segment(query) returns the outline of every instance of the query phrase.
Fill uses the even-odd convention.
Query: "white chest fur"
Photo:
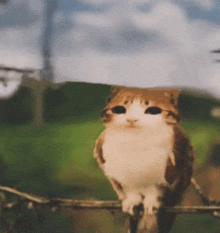
[[[150,131],[138,129],[128,129],[122,130],[110,129],[106,129],[105,134],[103,148],[103,155],[106,162],[103,167],[105,174],[109,177],[116,179],[116,180],[129,188],[140,189],[146,188],[152,185],[159,184],[166,184],[165,175],[166,164],[168,158],[172,152],[172,141],[173,129],[168,126],[164,126],[164,127],[154,131]]]

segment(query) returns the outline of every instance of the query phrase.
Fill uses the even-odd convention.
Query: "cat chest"
[[[105,141],[103,145],[103,155],[106,161],[104,167],[105,173],[109,176],[119,180],[125,184],[133,184],[152,183],[152,184],[165,182],[165,173],[167,161],[169,156],[172,151],[172,147],[170,138],[159,135],[147,135],[118,134],[110,135],[105,135]]]

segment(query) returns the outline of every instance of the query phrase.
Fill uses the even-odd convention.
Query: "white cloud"
[[[114,26],[114,19],[110,17],[107,17],[106,14],[100,13],[92,13],[87,12],[83,13],[75,13],[73,17],[74,22],[79,26],[104,27],[110,27]]]
[[[193,2],[197,5],[206,10],[211,11],[214,7],[216,5],[214,0],[195,0],[191,1]]]
[[[63,37],[65,43],[66,38],[69,42],[73,38],[73,42],[79,50],[75,49],[72,55],[59,57],[55,55],[56,68],[60,74],[74,79],[98,83],[105,83],[144,87],[167,86],[179,86],[205,88],[212,90],[216,89],[220,90],[220,85],[216,80],[220,71],[220,67],[212,62],[212,55],[209,51],[220,45],[219,39],[220,27],[201,20],[189,20],[183,8],[169,1],[158,2],[151,5],[150,11],[146,12],[141,12],[135,6],[135,1],[129,2],[117,2],[106,12],[97,14],[91,13],[79,13],[73,16],[77,25],[72,32],[68,31],[67,38]],[[142,41],[137,36],[139,32],[147,36]],[[136,46],[132,38],[132,34],[136,41]],[[102,46],[102,41],[104,41],[105,47]]]
[[[13,66],[19,68],[41,68],[42,66],[41,50],[40,43],[40,38],[42,31],[43,25],[39,22],[33,25],[26,27],[18,27],[2,28],[0,31],[0,64],[7,66]]]
[[[0,82],[0,98],[8,98],[12,96],[16,90],[18,90],[19,87],[21,83],[21,74],[18,74],[14,72],[5,72],[1,70],[0,73],[0,77],[6,78],[6,84],[5,86],[3,82]]]
[[[62,71],[63,75],[68,77],[72,76],[75,80],[81,80],[82,75],[86,81],[91,82],[106,83],[110,84],[127,85],[139,86],[141,85],[146,86],[166,85],[169,80],[169,73],[175,69],[175,60],[168,54],[159,52],[158,54],[150,53],[148,55],[144,54],[146,53],[127,56],[110,55],[105,55],[94,50],[88,50],[83,53],[79,55],[73,56],[63,57],[58,60],[57,61],[55,66],[58,71]],[[161,82],[161,76],[163,76],[163,80]]]
[[[13,66],[19,68],[40,68],[42,67],[42,63],[40,47],[37,45],[38,43],[35,33],[37,33],[35,29],[34,30],[35,34],[31,34],[31,28],[29,29],[20,29],[0,30],[1,43],[0,44],[0,54],[1,52],[0,60],[0,64],[2,65],[9,66]]]
[[[188,3],[193,4],[205,10],[211,11],[215,6],[216,4],[216,0],[183,0],[171,0],[169,1],[174,3],[177,2],[185,3],[188,2]],[[125,2],[125,4],[132,4],[130,3],[137,5],[156,4],[160,2],[167,2],[167,0],[128,0],[123,2]],[[123,1],[117,0],[119,1],[115,0],[78,0],[83,3],[87,3],[96,5],[109,4],[115,4]]]
[[[220,65],[212,63],[213,59],[218,58],[218,55],[210,54],[210,50],[220,48],[220,26],[201,19],[189,19],[183,6],[177,4],[178,1],[161,0],[155,1],[132,0],[128,1],[118,0],[84,0],[84,3],[97,4],[107,4],[105,11],[97,13],[85,11],[74,13],[60,24],[63,14],[57,14],[57,26],[53,45],[54,63],[59,81],[68,80],[75,80],[96,83],[116,84],[143,87],[168,86],[183,86],[205,88],[220,94],[220,83],[218,79],[220,72]],[[42,25],[39,21],[37,26],[33,25],[27,28],[12,28],[8,30],[0,30],[0,52],[5,55],[0,57],[0,64],[9,65],[25,68],[29,67],[38,68],[42,67],[41,51],[39,45],[39,39],[41,35]],[[209,9],[213,8],[214,1],[193,0],[195,5]],[[139,5],[150,4],[150,9],[145,12],[140,10]]]
[[[148,14],[135,14],[133,19],[135,23],[136,27],[139,27],[146,30],[156,30],[169,40],[169,43],[172,43],[175,48],[182,51],[184,53],[188,53],[192,54],[197,48],[196,42],[194,39],[196,33],[196,29],[190,24],[187,18],[183,9],[174,4],[167,1],[162,3],[157,4]]]
[[[86,4],[90,3],[88,4],[96,4],[94,5],[105,4],[112,3],[113,1],[117,1],[115,0],[78,0],[81,2]]]
[[[20,85],[20,82],[12,81],[13,82],[9,82],[7,85],[7,87],[5,87],[1,82],[0,85],[0,98],[8,98],[12,96],[18,89]]]
[[[44,1],[40,0],[36,1],[37,0],[29,0],[25,2],[29,3],[28,4],[30,9],[36,13],[41,14],[44,12]]]

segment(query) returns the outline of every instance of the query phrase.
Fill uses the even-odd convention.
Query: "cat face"
[[[179,90],[146,89],[128,88],[123,87],[112,92],[112,98],[106,107],[103,112],[103,120],[104,124],[108,127],[112,126],[119,127],[132,128],[155,127],[165,123],[170,124],[177,124],[179,119],[179,115],[178,110],[177,101],[179,94]]]

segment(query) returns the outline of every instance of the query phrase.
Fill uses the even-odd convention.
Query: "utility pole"
[[[9,1],[10,0],[0,0],[0,4],[7,4]]]
[[[33,126],[39,128],[37,127],[42,127],[44,123],[43,114],[43,96],[46,89],[50,86],[52,86],[54,79],[53,67],[51,61],[51,44],[52,40],[53,24],[53,16],[56,9],[58,5],[58,0],[45,0],[45,29],[43,32],[42,37],[43,43],[42,50],[42,54],[44,62],[44,66],[40,73],[40,81],[35,80],[33,79],[29,80],[28,85],[32,90],[34,102],[34,113]]]
[[[49,81],[53,82],[54,80],[53,68],[51,62],[51,47],[53,28],[53,15],[57,7],[58,3],[58,1],[56,0],[45,0],[45,8],[46,6],[45,13],[45,17],[46,23],[45,30],[44,30],[42,38],[43,38],[43,49],[42,53],[44,61],[44,66],[41,73],[41,80],[44,81]]]

